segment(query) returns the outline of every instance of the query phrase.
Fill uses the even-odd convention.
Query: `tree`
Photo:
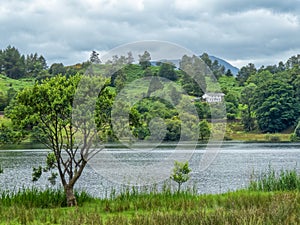
[[[231,120],[235,119],[238,112],[238,108],[239,100],[236,94],[232,91],[228,91],[228,93],[226,93],[225,98],[226,107],[227,119]]]
[[[226,71],[225,76],[229,77],[233,77],[233,75],[230,69],[226,69],[228,70]]]
[[[203,53],[200,57],[210,69],[212,67],[212,63],[211,59],[210,59],[208,54],[207,53]]]
[[[50,67],[49,72],[52,76],[56,76],[56,75],[60,74],[64,75],[66,73],[66,69],[63,64],[64,63],[53,63]]]
[[[11,124],[9,123],[0,123],[0,146],[3,145],[8,144],[17,143],[22,140],[22,134],[19,132],[14,131]]]
[[[249,77],[257,72],[257,71],[254,64],[250,63],[246,66],[243,66],[239,71],[237,75],[237,80],[238,80],[240,85],[243,86],[246,81],[247,81]]]
[[[205,140],[209,139],[211,133],[208,122],[206,121],[208,120],[201,120],[203,121],[199,122],[199,135],[201,140]]]
[[[127,54],[127,59],[126,57],[127,63],[128,65],[129,63],[129,65],[133,63],[134,62],[134,58],[132,53],[130,50]]]
[[[225,71],[225,67],[219,64],[220,63],[216,60],[214,60],[211,67],[210,68],[212,71],[215,77],[218,79],[223,75],[224,75]]]
[[[242,120],[242,122],[246,131],[251,131],[255,129],[255,120],[254,105],[254,101],[253,97],[256,91],[256,85],[252,83],[249,84],[242,89],[241,96],[241,104],[243,104],[242,115],[241,114]]]
[[[173,171],[170,177],[170,179],[171,179],[177,183],[178,183],[178,188],[177,192],[180,193],[181,189],[181,185],[186,182],[190,179],[190,175],[188,174],[192,171],[191,170],[187,161],[185,162],[181,162],[175,161]]]
[[[209,74],[208,68],[204,61],[200,58],[196,56],[195,55],[191,57],[184,55],[181,60],[180,63],[180,67],[182,74],[182,78],[181,82],[184,89],[188,94],[196,96],[202,96],[206,90],[206,84],[205,75]]]
[[[96,64],[100,64],[101,62],[100,58],[99,57],[99,53],[97,53],[97,52],[93,50],[90,56],[90,62]]]
[[[150,63],[151,58],[150,53],[147,51],[143,51],[145,52],[141,55],[139,55],[139,63],[141,66],[144,71],[146,68],[151,66],[151,61]]]
[[[298,56],[293,56],[288,59],[285,66],[286,68],[290,69],[297,65],[299,66],[300,64],[300,54],[296,55]]]
[[[159,70],[158,76],[163,77],[172,81],[176,81],[177,79],[177,75],[175,71],[174,70],[175,66],[169,63],[162,63]]]
[[[43,56],[38,56],[38,54],[37,53],[33,54],[27,55],[25,62],[26,66],[26,76],[33,77],[37,77],[41,72],[47,68],[47,66],[46,61]]]
[[[97,84],[101,85],[105,82],[102,78],[86,76],[82,77],[78,75],[67,78],[63,76],[59,75],[45,80],[40,84],[36,83],[33,87],[25,89],[18,93],[14,102],[8,111],[8,116],[12,121],[14,126],[26,133],[29,131],[35,131],[36,138],[52,151],[55,160],[54,161],[48,161],[48,165],[54,167],[56,168],[66,194],[68,206],[74,206],[78,204],[74,195],[74,186],[81,175],[88,161],[95,153],[92,148],[92,146],[98,133],[92,129],[91,123],[87,117],[93,113],[89,110],[95,103],[96,99],[92,98],[87,101],[83,96],[89,96],[96,90],[91,88]],[[76,89],[76,94],[77,98],[82,99],[81,103],[72,107]],[[79,80],[81,85],[85,87],[78,92],[78,88]],[[72,118],[72,115],[78,118],[75,122]]]
[[[273,133],[282,131],[295,123],[298,115],[298,104],[296,100],[294,91],[292,86],[277,78],[274,75],[273,78],[265,81],[265,82],[258,84],[255,92],[253,96],[255,112],[259,128],[264,132],[268,132]]]
[[[291,141],[295,141],[299,142],[300,140],[300,121],[299,121],[295,129],[293,134],[291,136]]]
[[[4,72],[6,76],[11,78],[16,79],[23,77],[24,77],[25,73],[25,59],[24,55],[21,55],[18,50],[14,47],[8,46],[2,53],[3,72]]]

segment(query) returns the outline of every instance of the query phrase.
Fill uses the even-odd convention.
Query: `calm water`
[[[277,170],[284,169],[295,169],[300,173],[300,144],[292,143],[283,143],[279,144],[267,143],[241,143],[227,142],[222,145],[221,150],[214,160],[206,170],[202,171],[198,170],[198,164],[205,151],[203,146],[199,146],[193,154],[189,162],[192,169],[192,177],[189,184],[197,187],[199,192],[204,193],[219,193],[242,188],[248,185],[251,174],[267,170],[270,165]],[[37,149],[33,150],[0,150],[0,163],[4,169],[4,173],[0,175],[0,189],[5,190],[16,190],[23,187],[29,187],[33,186],[43,188],[50,186],[45,176],[37,182],[33,184],[31,180],[32,167],[36,167],[44,163],[45,157],[48,151],[44,149]],[[94,171],[89,164],[77,184],[77,189],[83,189],[98,197],[105,196],[112,188],[118,188],[119,185],[111,182]],[[154,154],[134,153],[126,151],[126,149],[108,149],[120,157],[126,158],[126,162],[142,163],[154,161],[160,157],[164,157],[170,150],[170,145],[168,148],[162,147],[155,152],[155,158]]]

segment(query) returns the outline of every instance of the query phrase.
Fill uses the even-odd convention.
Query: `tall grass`
[[[295,169],[291,170],[283,170],[283,169],[278,172],[276,172],[269,164],[269,167],[267,171],[262,173],[258,176],[252,175],[252,179],[248,188],[251,191],[287,191],[300,190],[300,177],[296,170]]]
[[[29,208],[46,208],[65,207],[67,206],[66,197],[64,191],[61,189],[52,189],[40,190],[35,188],[27,189],[23,188],[15,192],[9,191],[2,191],[0,194],[0,205],[6,207],[15,206],[19,206]],[[91,201],[93,199],[90,195],[85,192],[81,192],[75,191],[75,195],[79,205],[81,205],[85,202]]]
[[[146,196],[132,195],[120,197],[116,199],[99,199],[95,201],[87,203],[80,207],[76,208],[48,208],[44,209],[36,208],[27,208],[23,206],[18,206],[4,207],[0,205],[0,224],[88,224],[104,224],[108,225],[131,224],[141,225],[160,224],[165,225],[224,224],[300,224],[300,196],[297,192],[281,193],[239,191],[235,192],[216,195],[190,195],[187,193],[175,193],[170,195],[159,193]],[[107,205],[111,207],[109,211],[106,207]]]
[[[276,174],[275,170],[270,167],[268,171],[260,176],[261,180],[253,180],[248,190],[244,190],[219,194],[198,195],[193,189],[186,190],[179,193],[173,190],[169,184],[159,189],[155,186],[147,187],[125,187],[119,195],[113,189],[110,195],[103,199],[98,199],[92,198],[84,192],[76,193],[80,207],[76,208],[61,208],[66,205],[64,193],[62,190],[49,190],[41,191],[34,189],[23,189],[15,193],[11,193],[3,192],[0,198],[0,224],[97,224],[101,225],[124,224],[140,225],[159,224],[169,225],[220,224],[300,224],[300,194],[296,191],[283,191],[284,190],[295,190],[293,183],[298,182],[299,178],[295,171],[282,171]],[[280,191],[276,192],[266,192],[279,189]],[[280,189],[276,183],[277,181],[281,184]]]

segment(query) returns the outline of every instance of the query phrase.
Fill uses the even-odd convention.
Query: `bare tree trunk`
[[[67,206],[70,207],[77,206],[77,203],[76,198],[74,194],[74,190],[73,186],[69,185],[67,185],[64,187],[65,191],[67,200]]]

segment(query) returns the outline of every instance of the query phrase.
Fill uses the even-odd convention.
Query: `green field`
[[[17,91],[22,89],[28,86],[32,86],[34,84],[35,80],[33,78],[21,79],[18,80],[9,78],[5,76],[0,74],[0,91],[3,92],[7,92],[10,88],[14,88]]]

